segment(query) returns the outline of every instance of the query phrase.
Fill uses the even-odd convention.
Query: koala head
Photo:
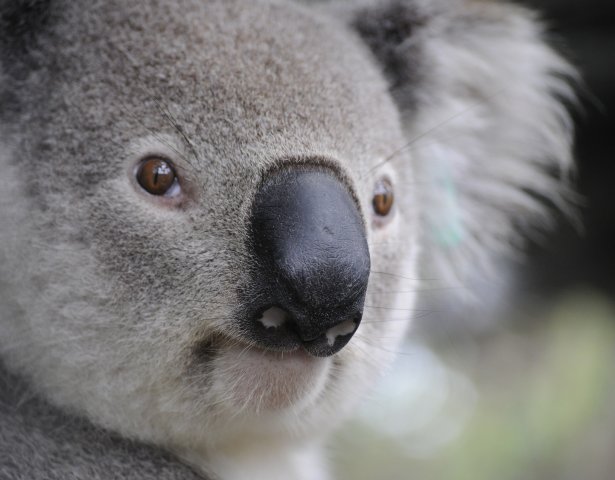
[[[414,1],[304,3],[277,1],[202,0],[116,1],[21,0],[0,3],[0,164],[3,174],[0,215],[0,351],[4,361],[54,403],[128,437],[156,443],[192,458],[241,444],[301,442],[320,435],[336,424],[391,362],[411,322],[423,261],[434,258],[443,276],[458,276],[508,249],[523,214],[544,212],[530,190],[559,202],[563,194],[552,172],[569,164],[569,120],[557,97],[568,96],[567,65],[541,41],[541,29],[526,10],[481,2]]]

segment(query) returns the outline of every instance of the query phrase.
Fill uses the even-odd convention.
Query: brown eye
[[[391,183],[387,180],[381,180],[376,185],[372,202],[375,213],[380,216],[387,216],[391,211],[394,201],[394,195]]]
[[[176,174],[174,169],[170,163],[162,158],[156,157],[151,157],[144,160],[140,165],[136,174],[137,180],[141,187],[153,195],[161,196],[169,193],[176,185]]]

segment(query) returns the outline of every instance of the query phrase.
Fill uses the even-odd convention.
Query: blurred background
[[[333,440],[330,450],[340,480],[509,480],[615,480],[615,19],[615,0],[524,0],[525,4],[540,10],[551,30],[550,42],[580,69],[585,80],[580,92],[582,107],[575,115],[577,130],[577,188],[582,196],[583,233],[577,231],[565,221],[538,244],[529,245],[529,260],[522,266],[514,266],[514,295],[492,290],[485,296],[492,300],[478,309],[462,309],[439,300],[436,291],[426,315],[418,315],[411,339],[400,354],[398,364],[363,407],[359,416]]]

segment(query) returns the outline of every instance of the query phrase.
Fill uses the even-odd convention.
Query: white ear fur
[[[435,16],[422,29],[422,54],[427,81],[421,87],[412,111],[404,112],[405,126],[416,168],[419,173],[424,221],[424,243],[429,274],[446,286],[464,286],[478,274],[491,275],[499,259],[516,251],[524,235],[529,233],[524,227],[549,226],[553,219],[552,205],[567,212],[572,194],[567,182],[572,166],[571,151],[573,128],[565,103],[574,103],[575,97],[570,81],[576,78],[576,71],[544,42],[544,28],[531,12],[519,7],[467,0],[450,14]],[[468,289],[457,289],[468,294]]]

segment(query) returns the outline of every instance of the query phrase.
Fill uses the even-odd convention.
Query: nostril
[[[300,347],[301,341],[294,325],[294,321],[292,315],[285,309],[278,306],[268,306],[259,311],[263,313],[256,313],[252,316],[249,324],[246,330],[252,338],[255,341],[263,347],[274,351],[287,352],[293,351]]]
[[[343,321],[326,329],[316,338],[309,340],[302,338],[301,342],[304,349],[313,356],[320,357],[327,357],[335,354],[345,347],[357,331],[361,320],[361,314]]]
[[[289,318],[289,314],[284,310],[278,307],[273,306],[269,308],[263,312],[262,316],[257,320],[267,329],[276,329],[285,324]]]
[[[345,336],[354,333],[358,326],[358,322],[351,320],[347,320],[327,330],[325,334],[326,336],[328,345],[331,347],[335,344],[336,339],[341,336]]]
[[[356,332],[361,321],[362,313],[357,313],[353,316],[339,315],[347,319],[335,324],[331,318],[325,319],[317,314],[295,316],[291,311],[278,306],[270,306],[254,317],[254,325],[259,327],[254,332],[254,339],[264,347],[278,351],[293,351],[301,346],[313,356],[326,357],[335,354],[347,344]]]

